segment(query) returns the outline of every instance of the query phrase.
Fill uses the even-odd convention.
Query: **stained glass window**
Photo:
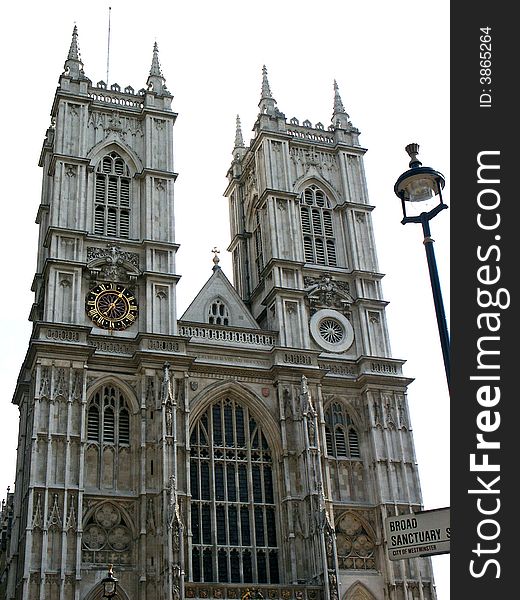
[[[192,581],[279,583],[278,548],[272,456],[261,426],[250,413],[248,409],[233,400],[225,399],[213,403],[197,422],[191,435],[190,483],[191,503],[191,533]]]

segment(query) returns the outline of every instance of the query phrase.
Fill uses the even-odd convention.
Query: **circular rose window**
[[[344,336],[344,330],[342,326],[336,321],[332,319],[323,319],[319,325],[319,332],[322,338],[329,343],[336,344],[342,340]]]
[[[354,339],[354,334],[353,329],[350,323],[342,314],[337,311],[329,309],[324,309],[316,312],[312,317],[310,323],[310,328],[311,334],[315,342],[325,350],[335,353],[345,352],[352,344]]]

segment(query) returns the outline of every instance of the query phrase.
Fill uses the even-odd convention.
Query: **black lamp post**
[[[103,598],[114,598],[116,594],[117,582],[118,581],[114,576],[112,570],[113,566],[109,565],[108,573],[106,577],[102,580],[103,584]]]
[[[397,180],[394,186],[394,192],[401,200],[403,215],[402,224],[413,223],[420,223],[423,229],[424,243],[426,253],[439,333],[443,356],[448,386],[450,386],[450,342],[433,245],[434,241],[431,236],[429,221],[433,218],[442,210],[449,208],[442,200],[442,190],[445,184],[445,179],[442,174],[428,167],[423,167],[421,162],[417,158],[420,146],[413,142],[405,148],[410,157],[409,170],[403,173]],[[438,202],[434,207],[415,216],[407,214],[407,203],[420,203],[438,196]]]

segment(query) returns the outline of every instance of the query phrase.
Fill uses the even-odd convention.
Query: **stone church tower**
[[[280,600],[435,600],[431,563],[424,559],[388,561],[383,526],[386,516],[420,510],[421,494],[407,405],[403,361],[391,357],[365,177],[362,147],[335,85],[331,126],[285,118],[273,99],[264,67],[258,116],[249,147],[244,144],[239,118],[228,180],[234,287],[221,269],[216,249],[212,274],[179,320],[176,315],[174,201],[173,128],[176,117],[155,48],[145,90],[93,82],[84,73],[75,27],[64,71],[60,77],[39,164],[43,169],[42,195],[37,217],[40,230],[31,337],[14,396],[21,415],[5,597],[11,600],[100,600],[108,565],[113,565],[120,600],[235,599],[258,597]]]

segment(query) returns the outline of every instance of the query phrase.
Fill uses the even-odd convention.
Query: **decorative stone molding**
[[[65,368],[60,368],[56,370],[54,387],[52,396],[55,401],[59,397],[65,398],[68,394],[68,382],[66,377]]]
[[[376,545],[369,529],[364,523],[353,511],[346,511],[338,520],[336,525],[337,539],[337,550],[340,569],[363,569],[368,570],[376,568]]]
[[[312,277],[305,277],[304,282],[307,299],[312,316],[317,311],[321,309],[336,309],[346,315],[350,306],[354,301],[349,292],[349,283],[335,280],[327,273],[318,278]]]
[[[93,512],[85,525],[82,540],[82,553],[84,562],[96,564],[114,564],[127,565],[132,563],[132,533],[119,507],[110,502],[101,502],[99,507]]]
[[[58,503],[58,494],[53,494],[53,503],[47,519],[46,527],[49,529],[55,527],[61,529],[62,525],[61,512]]]
[[[116,244],[108,243],[106,248],[92,247],[87,247],[87,268],[89,269],[92,279],[97,280],[119,281],[120,282],[135,281],[140,274],[139,265],[139,255],[136,253],[124,251]]]
[[[66,163],[65,166],[65,174],[69,177],[76,177],[77,173],[77,166],[75,165],[70,164]]]
[[[247,600],[257,598],[263,598],[267,600],[324,600],[323,590],[321,586],[297,585],[247,584],[227,584],[216,589],[214,584],[208,583],[186,582],[185,587],[186,591],[185,595],[187,598],[200,599],[213,598],[232,599],[232,600],[245,598]],[[214,593],[215,589],[219,590],[220,595],[216,596]]]

